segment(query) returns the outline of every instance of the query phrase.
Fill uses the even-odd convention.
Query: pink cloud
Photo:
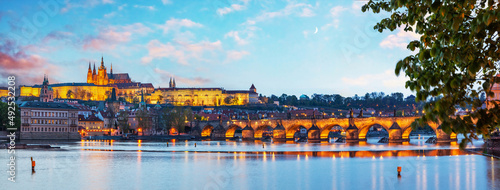
[[[181,19],[171,18],[171,19],[166,21],[165,24],[160,25],[156,25],[159,26],[157,27],[163,30],[163,33],[167,33],[172,30],[178,30],[183,27],[189,28],[198,27],[202,27],[203,25],[199,23],[197,23],[188,19]]]
[[[149,27],[145,26],[141,23],[135,23],[130,25],[120,26],[110,26],[104,29],[100,29],[100,31],[97,36],[90,36],[86,37],[83,41],[83,49],[88,50],[111,50],[115,48],[118,44],[122,44],[131,41],[133,35],[145,35],[153,31]]]
[[[246,9],[248,4],[249,0],[243,0],[242,3],[243,4],[232,4],[228,7],[225,7],[217,9],[217,11],[216,11],[218,15],[222,16],[229,13],[237,11],[240,11]]]
[[[241,38],[238,31],[231,31],[224,35],[225,38],[229,37],[233,38],[238,45],[244,45],[248,44],[248,41],[245,39]]]
[[[385,39],[380,42],[380,47],[385,48],[393,49],[394,48],[406,49],[408,44],[410,41],[420,39],[420,35],[414,32],[405,32],[403,28],[399,28],[397,33],[395,34],[388,35]]]
[[[225,62],[228,63],[226,62],[231,62],[236,61],[241,59],[245,56],[249,55],[250,53],[246,51],[238,51],[234,50],[230,50],[226,52],[228,53],[227,54]]]
[[[58,73],[59,69],[60,68],[50,63],[44,58],[38,55],[34,54],[30,55],[26,54],[23,48],[15,46],[13,42],[9,41],[4,41],[0,46],[0,75],[3,79],[9,76],[16,76],[16,85],[20,85],[24,84],[26,85],[39,84],[42,82],[44,74],[53,73]],[[6,84],[6,80],[1,80],[0,84],[4,85]],[[51,80],[52,83],[56,80]]]
[[[146,56],[141,59],[142,63],[148,63],[155,59],[169,58],[179,63],[184,65],[188,65],[190,60],[196,60],[203,61],[203,56],[205,52],[209,52],[223,49],[220,41],[211,42],[207,41],[203,41],[196,43],[192,43],[184,41],[177,41],[174,43],[168,42],[164,44],[156,40],[152,40],[147,44],[147,48],[149,52],[147,56]]]

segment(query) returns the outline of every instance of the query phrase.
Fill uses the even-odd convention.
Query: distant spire
[[[96,75],[96,72],[95,63],[94,61],[93,74],[94,75]]]
[[[170,77],[169,86],[169,88],[172,88],[173,85],[172,81],[172,77]]]
[[[91,72],[91,64],[89,60],[89,66],[88,71]]]
[[[103,57],[102,55],[101,62],[101,66],[104,67]]]
[[[111,64],[110,73],[113,74],[112,66],[112,62]]]
[[[173,78],[173,87],[175,88],[176,87],[175,78]]]

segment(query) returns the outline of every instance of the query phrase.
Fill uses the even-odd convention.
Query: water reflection
[[[226,141],[219,142],[197,141],[198,145],[195,149],[192,142],[179,141],[167,148],[166,142],[153,142],[143,141],[139,142],[103,141],[78,141],[71,144],[61,144],[61,150],[20,150],[18,155],[19,163],[32,157],[36,158],[38,167],[36,175],[31,176],[31,168],[18,170],[19,179],[28,179],[15,184],[6,184],[5,189],[38,189],[42,187],[49,189],[163,189],[297,189],[500,189],[500,160],[460,150],[450,145],[429,145],[425,146],[409,145],[393,151],[393,146],[370,143],[349,147],[345,144],[269,143],[262,150],[262,143],[247,142],[237,143]],[[402,166],[401,178],[397,178],[396,167]],[[8,158],[0,154],[0,162],[6,162]]]

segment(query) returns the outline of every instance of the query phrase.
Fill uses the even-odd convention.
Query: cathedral
[[[72,99],[96,101],[103,101],[108,99],[113,89],[115,90],[118,98],[131,103],[141,101],[143,98],[146,103],[153,104],[170,104],[178,106],[208,106],[231,105],[240,105],[253,104],[258,102],[258,95],[255,87],[253,83],[249,90],[226,90],[223,88],[185,88],[176,86],[175,78],[170,78],[169,84],[169,88],[156,88],[150,83],[133,82],[127,73],[113,73],[112,63],[108,74],[103,57],[101,57],[101,63],[97,70],[94,62],[93,70],[89,61],[86,83],[67,83],[49,84],[48,77],[44,76],[44,80],[42,85],[25,86],[20,87],[20,96],[24,96],[39,97],[42,102],[51,101],[54,99]]]
[[[121,73],[113,74],[112,64],[111,63],[110,73],[107,73],[107,69],[104,65],[104,61],[102,56],[101,60],[101,64],[98,69],[97,74],[96,72],[95,63],[92,71],[91,67],[91,63],[89,61],[89,66],[87,76],[87,83],[91,83],[97,85],[104,85],[122,83],[130,83],[132,82],[130,78],[129,77],[128,73]]]

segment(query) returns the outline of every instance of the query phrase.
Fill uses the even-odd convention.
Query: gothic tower
[[[93,83],[93,78],[91,77],[93,77],[91,68],[91,64],[89,61],[89,66],[87,76],[87,83]]]
[[[95,61],[94,64],[92,76],[92,83],[95,83],[93,84],[97,83],[97,77],[95,65]]]
[[[175,78],[170,77],[169,88],[175,88],[176,86],[175,82]]]
[[[98,79],[97,83],[99,83],[96,85],[108,85],[109,80],[108,79],[107,70],[105,66],[104,67],[103,56],[101,59],[101,65],[98,69],[98,74],[97,81]]]

